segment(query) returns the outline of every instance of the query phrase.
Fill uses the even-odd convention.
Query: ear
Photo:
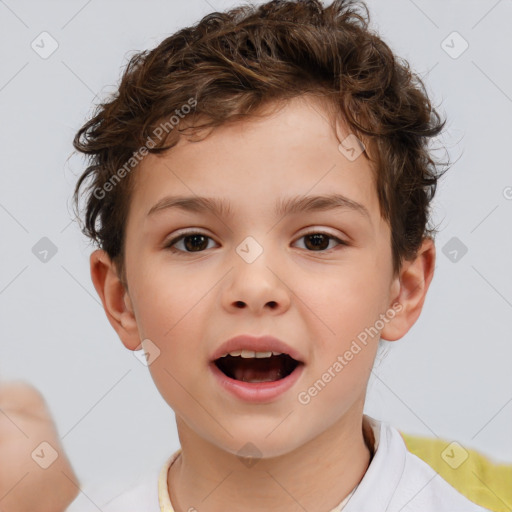
[[[436,255],[434,240],[425,237],[415,259],[404,262],[402,268],[392,284],[392,295],[393,299],[389,305],[396,313],[392,320],[385,325],[381,332],[381,338],[390,341],[394,341],[403,337],[415,323],[421,312],[434,271]]]
[[[107,318],[126,348],[133,350],[137,350],[141,343],[132,304],[129,295],[117,274],[115,265],[111,260],[106,252],[102,250],[95,250],[90,257],[90,271],[92,280],[95,288],[102,302]]]

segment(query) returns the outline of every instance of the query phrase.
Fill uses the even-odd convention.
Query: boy
[[[435,265],[434,230],[426,229],[430,204],[440,175],[426,145],[444,126],[427,97],[421,82],[369,28],[365,5],[337,0],[325,8],[318,0],[276,1],[214,14],[164,40],[156,49],[133,56],[113,100],[103,105],[75,136],[74,148],[90,156],[91,164],[76,184],[75,201],[78,206],[81,188],[88,179],[84,232],[101,246],[91,256],[91,275],[109,321],[128,350],[144,348],[154,383],[175,413],[181,447],[162,468],[160,478],[110,502],[104,511],[235,511],[467,512],[484,510],[454,490],[425,463],[408,452],[396,428],[363,415],[366,387],[381,338],[392,342],[404,336],[420,315]]]

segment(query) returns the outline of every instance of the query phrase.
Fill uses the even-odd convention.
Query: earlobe
[[[102,302],[105,312],[110,323],[126,347],[131,350],[136,350],[140,344],[140,339],[136,320],[131,300],[128,293],[117,274],[115,266],[105,251],[98,249],[91,254],[90,259],[90,271],[92,280],[95,288]]]
[[[403,337],[415,323],[421,313],[428,289],[434,274],[436,252],[434,241],[430,238],[425,238],[414,260],[404,262],[399,275],[393,283],[393,292],[400,291],[391,294],[392,300],[390,306],[395,312],[393,319],[385,325],[381,332],[381,338],[390,341],[394,341]]]

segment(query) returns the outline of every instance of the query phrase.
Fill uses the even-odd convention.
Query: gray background
[[[89,276],[88,258],[92,249],[73,221],[71,194],[77,178],[84,168],[84,160],[72,153],[71,138],[100,100],[113,91],[128,57],[134,52],[153,47],[180,27],[191,24],[209,12],[235,6],[237,1],[206,0],[168,1],[54,1],[0,0],[0,133],[1,155],[0,218],[2,237],[0,276],[0,380],[25,379],[42,391],[55,418],[64,445],[82,483],[82,492],[70,511],[101,498],[100,481],[108,483],[110,493],[158,468],[178,446],[173,414],[154,387],[147,368],[123,346],[107,320]],[[434,221],[441,229],[436,241],[438,255],[436,271],[421,317],[402,340],[395,342],[370,382],[366,413],[390,422],[405,432],[435,436],[480,450],[498,460],[512,461],[512,389],[510,320],[512,311],[512,185],[511,158],[512,72],[510,67],[512,0],[459,1],[370,0],[371,25],[424,79],[434,103],[449,121],[441,143],[447,146],[453,165],[439,185],[434,205]],[[44,60],[30,45],[45,30],[58,42],[58,49]],[[32,250],[46,236],[57,248],[56,254],[43,263]],[[453,245],[460,252],[456,262],[444,254]],[[465,40],[469,46],[460,56]]]

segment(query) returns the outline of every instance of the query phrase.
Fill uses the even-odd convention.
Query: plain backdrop
[[[166,1],[162,0],[80,0],[56,1],[0,0],[0,138],[1,156],[0,219],[2,242],[0,273],[0,380],[21,379],[32,383],[43,393],[54,416],[63,443],[82,483],[82,492],[72,508],[80,511],[80,504],[100,499],[99,484],[107,482],[113,492],[155,470],[179,447],[173,413],[155,389],[147,368],[122,344],[108,322],[89,276],[89,254],[93,249],[74,222],[70,198],[77,178],[86,166],[82,158],[73,154],[72,138],[98,102],[114,90],[124,66],[132,53],[156,46],[164,37],[212,12],[238,5],[237,1],[209,0]],[[512,461],[512,343],[509,324],[512,317],[512,159],[511,155],[512,73],[508,58],[512,47],[512,1],[370,0],[371,25],[400,57],[404,57],[423,78],[433,102],[449,123],[441,140],[454,163],[439,185],[433,208],[433,222],[438,226],[436,271],[421,316],[404,338],[394,343],[370,381],[366,412],[406,432],[459,441],[463,446],[475,448],[498,460]],[[58,46],[51,55],[41,55],[41,37],[45,37],[44,52]],[[38,257],[40,247],[49,251],[46,262]]]

